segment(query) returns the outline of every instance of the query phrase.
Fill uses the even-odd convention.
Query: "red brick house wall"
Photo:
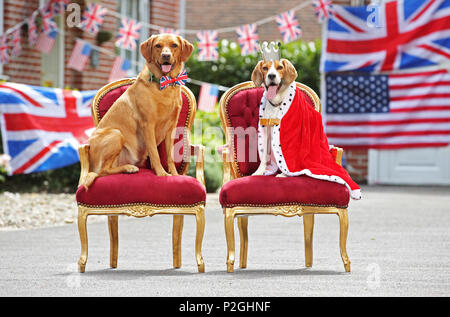
[[[41,77],[41,53],[38,51],[31,48],[27,45],[27,37],[22,34],[22,55],[14,58],[10,64],[3,65],[3,74],[9,77],[9,81],[24,83],[35,85],[40,85]],[[38,1],[32,1],[32,2],[25,0],[6,0],[4,3],[4,31],[16,25],[24,20],[24,18],[30,16],[32,12],[38,8]]]

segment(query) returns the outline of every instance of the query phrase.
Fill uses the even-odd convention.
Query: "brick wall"
[[[89,59],[84,70],[81,73],[66,66],[69,59],[77,38],[82,39],[97,46],[96,37],[75,27],[71,28],[66,27],[65,46],[65,86],[82,90],[97,89],[101,87],[107,83],[113,62],[115,58],[99,52],[99,65],[94,68],[91,64]],[[107,14],[102,25],[101,30],[112,32],[113,36],[111,40],[102,44],[101,47],[114,53],[115,49],[114,43],[118,24],[118,19],[112,16]],[[117,1],[115,0],[103,0],[98,3],[110,11],[116,11],[118,6]],[[84,1],[80,0],[72,1],[81,4],[81,11],[83,12],[85,8]]]
[[[174,28],[179,28],[179,0],[150,0],[150,6],[151,4],[150,13],[150,19],[151,23],[160,26]],[[159,30],[150,30],[154,33],[158,33]],[[185,1],[188,2],[192,2],[189,0]]]
[[[36,85],[40,85],[41,75],[41,53],[29,47],[27,43],[27,37],[23,34],[21,40],[22,48],[22,55],[11,59],[11,63],[4,65],[3,70],[3,74],[9,77],[9,81]],[[38,8],[38,1],[16,0],[6,0],[4,3],[4,31],[16,25],[24,20],[24,18],[30,16],[32,12]]]

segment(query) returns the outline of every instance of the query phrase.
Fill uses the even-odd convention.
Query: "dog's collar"
[[[149,77],[148,81],[151,82],[155,82],[159,85],[160,84],[160,80],[155,80],[154,81],[154,77],[156,79],[156,78],[152,72],[151,73],[150,69],[147,68],[147,69],[149,73]]]

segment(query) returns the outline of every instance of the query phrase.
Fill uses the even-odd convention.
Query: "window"
[[[119,7],[118,12],[122,15],[132,18],[140,22],[149,23],[149,15],[150,11],[149,4],[149,0],[119,0],[118,3]],[[145,60],[141,55],[138,49],[132,51],[124,49],[120,49],[120,56],[127,59],[131,61],[132,66],[128,73],[128,76],[136,76],[145,65]],[[149,29],[144,26],[141,28],[140,35],[139,44],[146,40],[149,36]]]

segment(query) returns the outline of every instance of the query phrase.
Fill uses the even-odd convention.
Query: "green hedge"
[[[260,58],[259,54],[247,56],[241,56],[239,47],[236,43],[223,40],[219,46],[219,60],[215,62],[199,62],[195,57],[197,53],[187,62],[186,67],[188,73],[191,78],[224,86],[229,87],[241,82],[250,80],[253,69]],[[205,173],[206,183],[208,192],[215,192],[221,185],[222,172],[220,155],[215,151],[217,146],[224,144],[225,140],[220,128],[220,121],[217,106],[215,112],[207,113],[198,110],[192,133],[193,144],[202,144],[206,146]],[[80,168],[78,163],[65,168],[39,173],[7,177],[5,182],[0,182],[0,191],[10,191],[33,192],[45,191],[50,192],[75,192],[77,185]],[[319,94],[320,76],[319,72],[320,50],[320,41],[309,42],[296,41],[282,46],[282,57],[290,60],[297,69],[299,76],[296,80],[309,86]],[[198,101],[199,86],[188,84],[189,88],[193,91]],[[189,175],[195,176],[194,170],[195,164],[191,164]],[[0,153],[3,152],[0,143]]]

